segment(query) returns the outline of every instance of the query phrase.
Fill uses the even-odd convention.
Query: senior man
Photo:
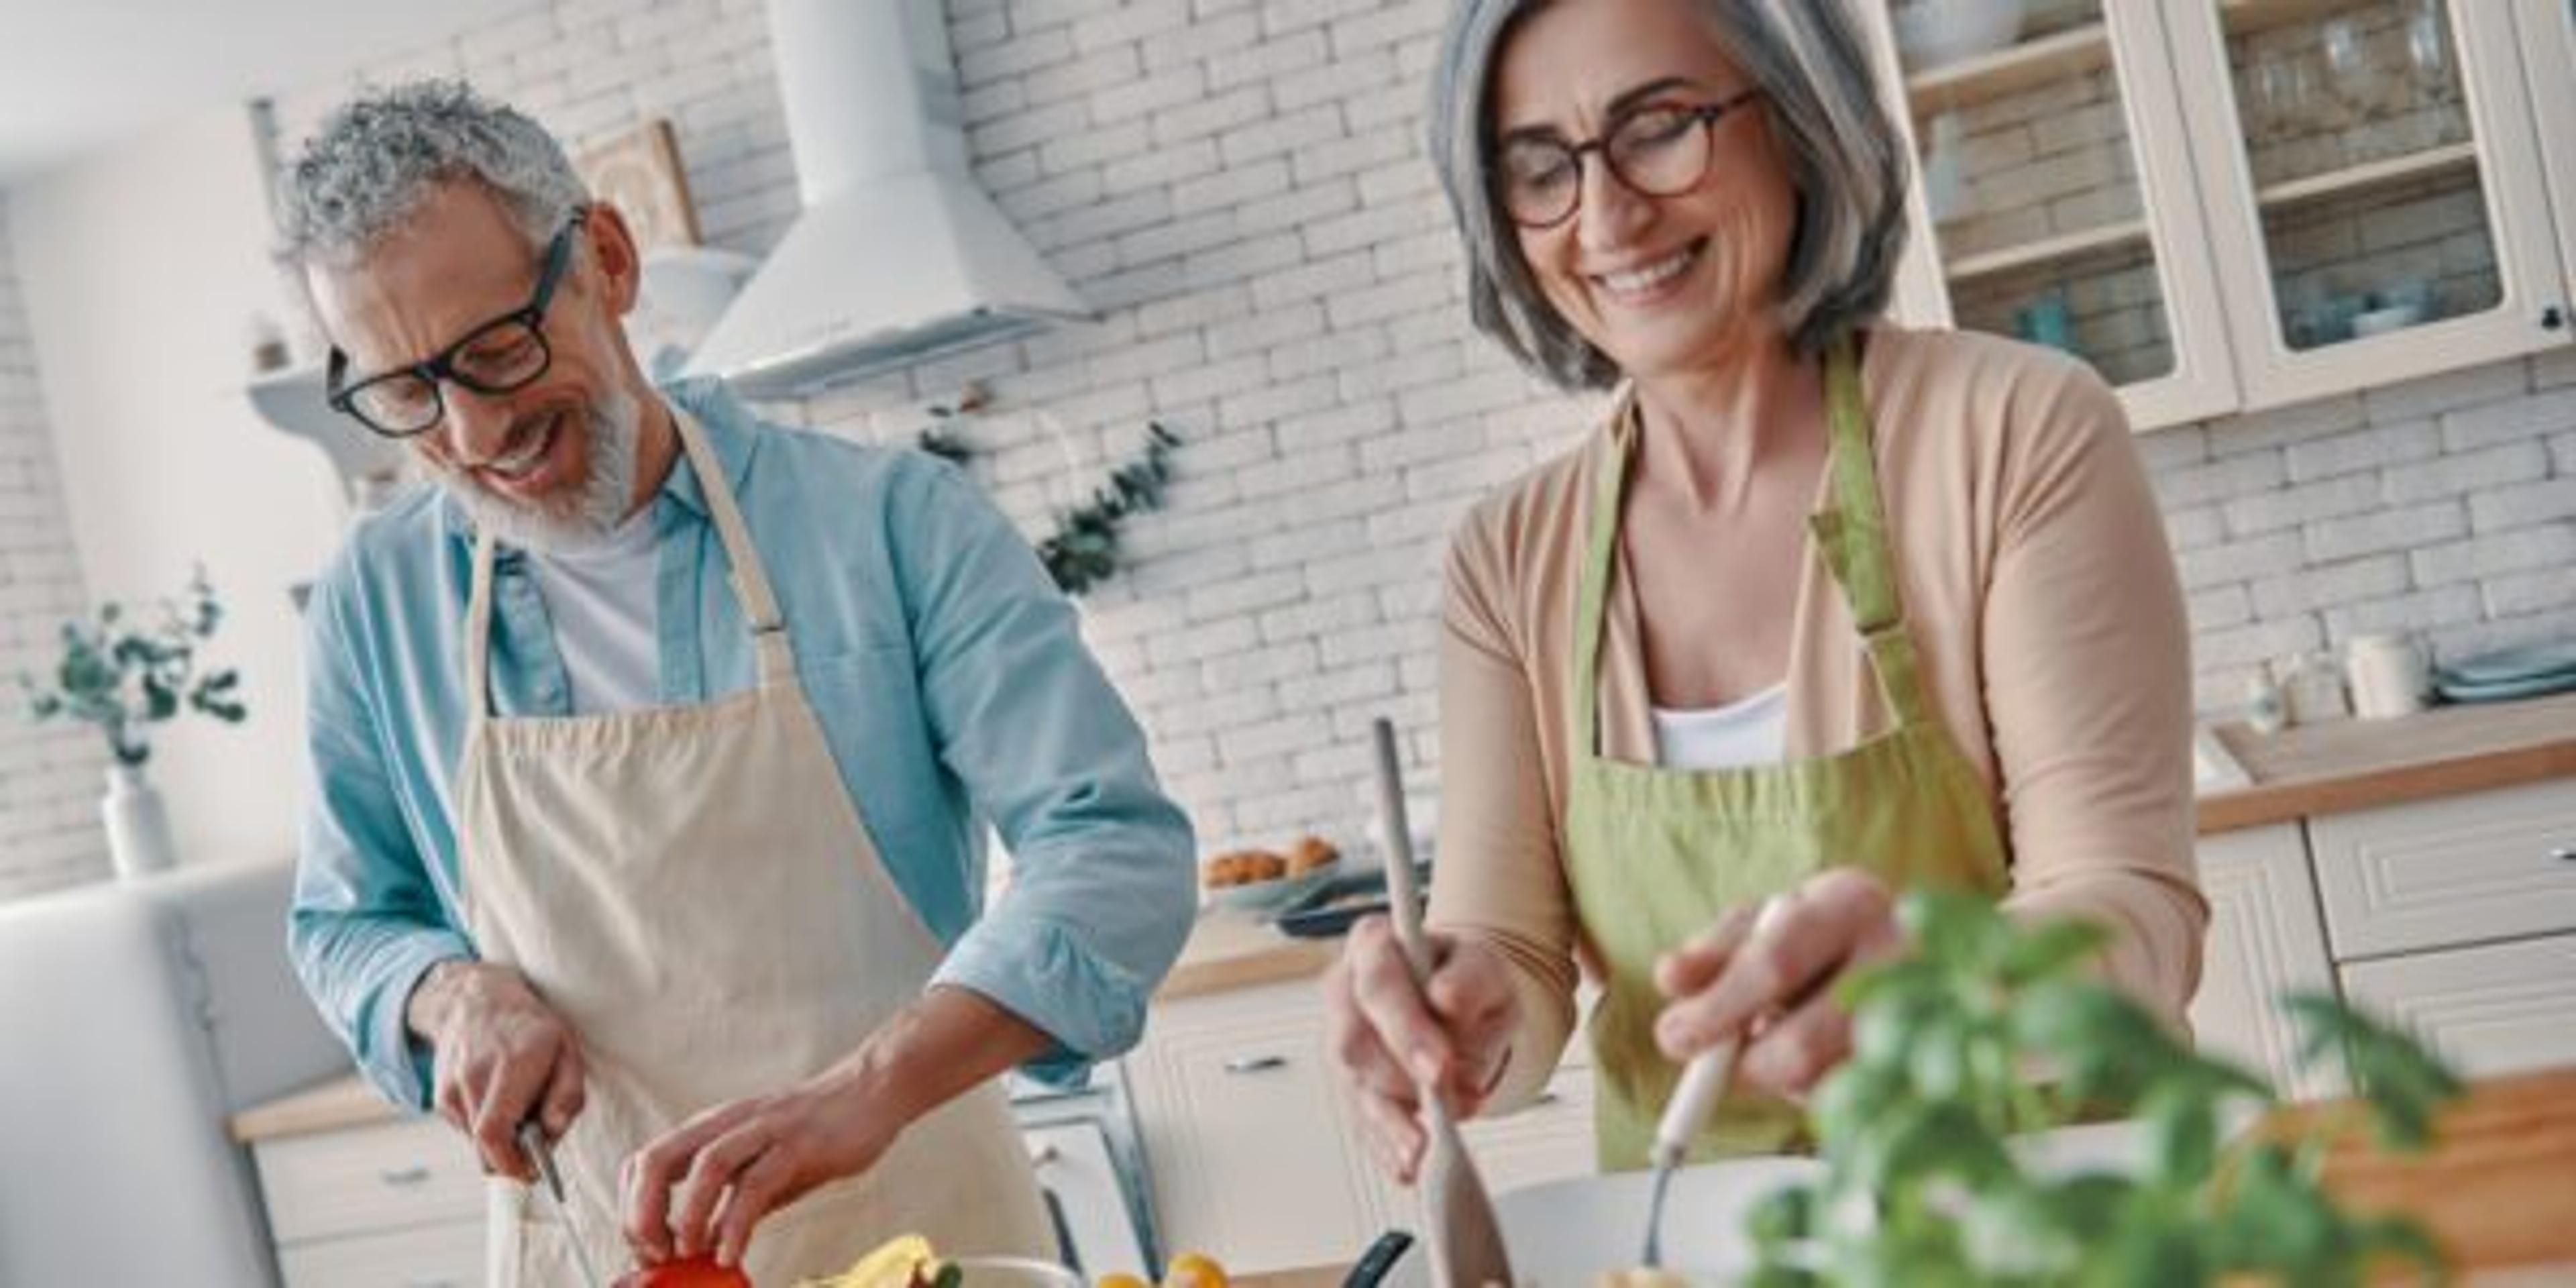
[[[760,424],[711,382],[653,387],[620,329],[638,291],[639,249],[616,209],[591,200],[558,144],[526,116],[449,82],[371,93],[332,114],[286,176],[284,248],[331,343],[330,400],[373,432],[403,439],[433,482],[358,525],[308,603],[309,790],[290,949],[308,989],[386,1096],[463,1128],[494,1175],[497,1283],[570,1283],[577,1257],[542,1203],[514,1133],[533,1121],[554,1144],[593,1263],[709,1254],[768,1283],[836,1270],[880,1236],[915,1230],[956,1251],[1050,1253],[1048,1225],[996,1076],[1015,1065],[1065,1077],[1132,1044],[1192,917],[1191,831],[1156,783],[1138,727],[1079,639],[1073,615],[1012,526],[956,473],[929,457]],[[1013,856],[1009,892],[983,911],[979,819],[989,819]]]

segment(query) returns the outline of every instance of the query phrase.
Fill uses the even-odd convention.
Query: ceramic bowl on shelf
[[[1909,70],[1918,71],[1937,68],[2005,48],[2017,40],[2024,15],[2024,0],[1896,0],[1891,13],[1898,47]]]
[[[2351,319],[2351,334],[2356,337],[2370,337],[2404,329],[2423,320],[2424,310],[2422,305],[2412,302],[2401,302],[2359,313]]]

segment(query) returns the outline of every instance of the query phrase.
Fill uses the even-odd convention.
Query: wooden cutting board
[[[2461,1269],[2555,1266],[2576,1284],[2576,1067],[2481,1082],[2441,1119],[2436,1149],[2422,1156],[2388,1155],[2357,1141],[2329,1153],[2324,1172],[2329,1187],[2345,1202],[2360,1209],[2404,1211],[2422,1222],[2441,1240]],[[2289,1124],[2333,1108],[2305,1107],[2283,1116]]]

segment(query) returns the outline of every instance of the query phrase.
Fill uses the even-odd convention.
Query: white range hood
[[[782,241],[691,355],[686,374],[724,376],[752,398],[793,395],[945,353],[1013,339],[1091,313],[971,179],[959,91],[940,0],[769,0],[770,33],[804,210]]]

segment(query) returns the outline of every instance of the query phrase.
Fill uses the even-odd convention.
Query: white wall
[[[193,715],[157,728],[150,772],[168,795],[183,863],[276,859],[293,849],[295,748],[301,725],[297,625],[287,588],[310,577],[331,550],[339,520],[336,486],[317,452],[270,429],[244,401],[251,317],[283,308],[266,256],[270,227],[250,127],[239,109],[219,108],[25,185],[13,194],[17,258],[80,569],[96,598],[154,598],[176,591],[202,562],[230,613],[209,654],[241,668],[250,721],[230,727]]]
[[[108,869],[96,808],[106,759],[102,741],[86,727],[57,724],[40,728],[21,721],[14,679],[21,671],[48,672],[59,656],[55,644],[60,621],[83,613],[86,600],[62,504],[53,441],[47,426],[36,359],[18,286],[6,201],[0,199],[0,687],[0,774],[0,900],[93,879]]]

